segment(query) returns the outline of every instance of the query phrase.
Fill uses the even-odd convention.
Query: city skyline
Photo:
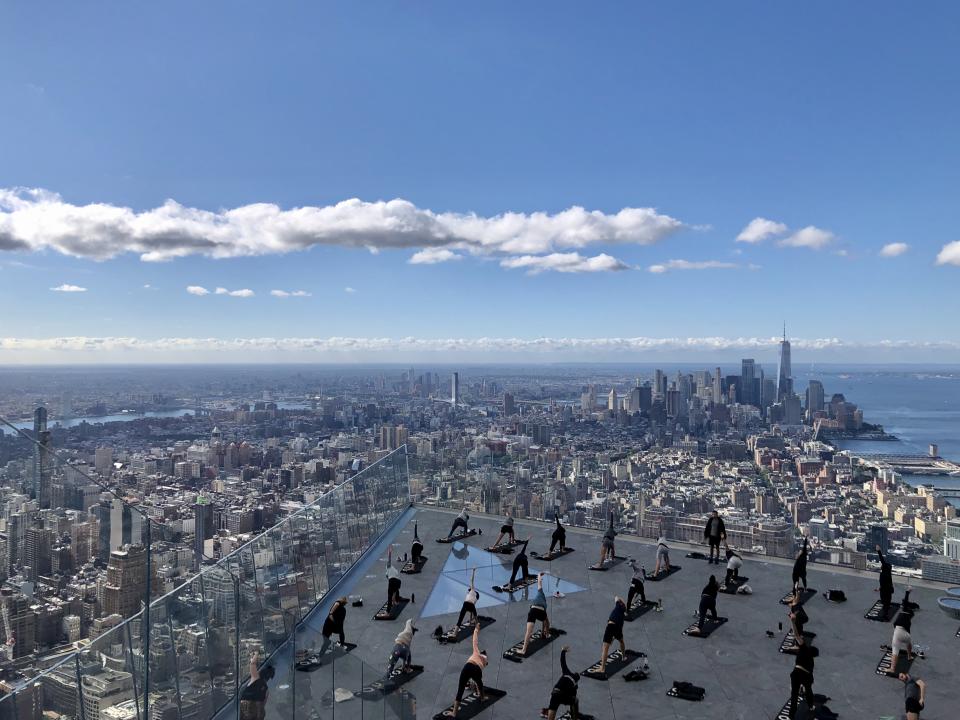
[[[296,13],[191,8],[189,24],[174,5],[130,14],[97,4],[49,17],[26,5],[9,8],[0,32],[0,58],[9,69],[0,86],[11,102],[0,122],[0,303],[13,308],[0,329],[0,363],[145,362],[225,359],[351,361],[389,360],[406,337],[427,349],[398,359],[435,357],[452,362],[505,354],[527,362],[546,346],[562,360],[620,360],[625,337],[630,359],[664,344],[688,357],[683,338],[728,344],[742,337],[769,340],[785,318],[792,338],[808,341],[818,360],[959,362],[960,334],[939,318],[956,316],[960,230],[950,173],[959,151],[951,123],[959,104],[951,78],[953,4],[912,10],[881,3],[867,19],[854,8],[818,6],[803,11],[754,5],[740,16],[703,4],[695,17],[670,6],[598,10],[556,3],[548,19],[535,9],[496,4],[483,9],[432,6],[417,14],[387,5],[303,9]],[[170,54],[164,37],[175,37],[182,52]],[[301,36],[305,24],[318,28],[308,44]]]

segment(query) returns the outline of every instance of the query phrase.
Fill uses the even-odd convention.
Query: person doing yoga
[[[562,674],[552,690],[547,713],[548,720],[556,720],[558,710],[561,705],[566,705],[570,707],[570,720],[578,720],[579,716],[578,689],[579,674],[570,670],[566,661],[567,654],[570,650],[569,646],[564,646],[561,651],[560,661]]]
[[[629,610],[632,606],[633,600],[636,595],[639,595],[641,601],[645,603],[646,599],[644,587],[644,581],[646,577],[645,569],[638,564],[635,560],[631,558],[626,563],[632,568],[633,573],[627,599],[627,609]]]
[[[514,520],[509,509],[506,512],[506,516],[504,524],[500,527],[500,533],[495,543],[493,543],[493,547],[499,546],[504,536],[509,537],[509,542],[512,544],[516,542],[514,527]]]
[[[807,588],[807,569],[808,547],[808,538],[804,535],[802,547],[795,560],[792,573],[792,581],[794,589],[798,589],[801,582],[805,592]]]
[[[875,546],[881,566],[880,571],[879,587],[880,597],[884,613],[888,613],[894,592],[894,588],[892,576],[892,567],[890,563],[884,556],[879,544]]]
[[[739,571],[743,563],[742,557],[732,549],[727,548],[726,553],[727,567],[724,582],[725,587],[730,585],[732,581],[739,579]]]
[[[537,587],[537,592],[528,612],[525,634],[521,655],[525,656],[528,649],[529,642],[533,634],[536,622],[541,622],[542,626],[541,635],[544,639],[547,637],[550,631],[550,626],[547,611],[547,601],[543,589],[543,578],[546,573],[542,572],[538,574]]]
[[[914,656],[911,633],[912,620],[913,616],[911,612],[899,612],[895,620],[891,643],[891,662],[888,674],[895,675],[899,656],[901,652],[906,652],[908,659]]]
[[[475,581],[476,569],[472,569],[470,585],[459,613],[458,619],[456,624],[458,628],[462,627],[465,616],[469,613],[472,617],[472,621],[475,625],[478,621],[478,615],[476,605],[479,598],[479,594],[475,587]]]
[[[802,690],[809,710],[813,710],[813,694],[812,687],[814,680],[814,659],[817,654],[816,650],[803,636],[794,625],[794,633],[797,640],[798,650],[795,656],[795,664],[790,676],[791,689],[788,716],[792,720],[796,715],[797,705],[800,693]]]
[[[345,595],[337,599],[332,606],[325,619],[322,629],[323,642],[318,654],[323,655],[327,650],[331,643],[331,636],[336,632],[339,637],[339,642],[341,646],[346,644],[344,632],[344,624],[348,599]]]
[[[667,540],[661,529],[656,550],[656,563],[654,572],[654,576],[658,576],[661,572],[666,573],[670,571],[669,548],[667,544]]]
[[[904,693],[906,720],[919,720],[921,712],[924,708],[926,687],[926,683],[921,679],[913,678],[907,673],[900,673],[899,679],[904,682]]]
[[[609,525],[602,538],[600,560],[597,567],[602,567],[607,560],[613,560],[615,556],[615,545],[614,540],[617,534],[614,528],[614,516],[612,512],[610,514]]]
[[[402,670],[409,673],[411,669],[412,658],[411,647],[414,634],[419,630],[415,626],[414,628],[412,619],[408,619],[403,630],[395,637],[395,644],[390,657],[387,675],[391,675],[398,661],[403,661]]]
[[[795,646],[797,643],[796,637],[802,635],[805,626],[809,619],[802,602],[802,594],[798,588],[790,601],[788,608],[788,616],[795,630]]]
[[[400,596],[400,590],[402,584],[399,571],[392,565],[392,548],[388,549],[387,568],[385,574],[388,581],[387,598],[387,611],[397,604],[408,599]]]
[[[456,717],[466,688],[469,683],[473,683],[481,703],[485,700],[483,682],[483,670],[488,664],[487,655],[479,649],[480,624],[477,624],[474,629],[472,643],[472,653],[462,669],[459,678],[457,694],[453,706],[451,716]]]
[[[566,538],[566,531],[560,522],[559,513],[555,514],[556,527],[552,533],[551,544],[549,549],[549,553],[553,553],[555,547],[559,544],[559,550],[562,551],[566,550],[565,540]]]
[[[415,523],[413,542],[411,548],[411,560],[415,565],[419,564],[422,555],[423,545],[418,536],[418,525]]]
[[[601,674],[606,673],[606,664],[611,644],[615,640],[619,641],[621,653],[625,657],[627,652],[624,640],[623,631],[626,610],[627,608],[623,599],[615,595],[615,605],[609,616],[605,629],[602,642],[600,669]]]
[[[454,520],[454,521],[450,531],[447,537],[449,539],[453,537],[458,528],[462,528],[462,533],[465,534],[469,532],[467,523],[469,519],[469,514],[468,516],[465,506]]]
[[[708,563],[720,564],[720,543],[726,539],[726,533],[723,519],[719,516],[718,511],[714,510],[706,522],[704,530],[704,538],[709,544],[709,554]]]
[[[512,571],[508,586],[512,587],[516,579],[518,572],[522,571],[522,579],[525,583],[529,577],[528,562],[526,551],[530,538],[529,537],[521,543],[519,554],[515,558],[513,562]]]
[[[699,618],[697,627],[696,634],[702,633],[707,613],[709,612],[713,621],[717,621],[718,617],[716,607],[716,602],[719,590],[719,585],[714,575],[711,575],[707,584],[702,590],[699,604],[698,613]]]

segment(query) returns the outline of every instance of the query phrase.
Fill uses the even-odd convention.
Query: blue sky
[[[657,352],[741,352],[777,335],[783,321],[808,352],[842,360],[960,360],[960,266],[960,202],[956,39],[960,30],[960,7],[953,3],[810,3],[793,7],[769,3],[324,3],[241,2],[51,5],[21,2],[0,7],[0,189],[0,303],[9,310],[0,321],[0,361],[53,362],[82,359],[247,359],[240,339],[301,341],[301,346],[257,344],[256,359],[390,359],[422,352],[447,361],[464,355],[448,339],[472,343],[471,358],[620,359],[649,354],[647,339],[682,339]],[[399,215],[379,204],[342,209],[342,223],[331,230],[321,217],[294,239],[262,240],[264,228],[286,227],[291,208],[329,208],[354,197],[366,203],[404,199]],[[259,203],[276,204],[278,217],[251,228],[221,212]],[[433,264],[410,264],[424,238],[403,223],[428,222],[433,252],[460,258]],[[538,339],[638,339],[628,346],[548,344],[548,354],[514,342]],[[735,240],[755,217],[783,224],[780,231],[755,244]],[[659,229],[632,223],[616,238],[623,208],[650,209]],[[216,254],[242,257],[207,257],[201,245],[221,230],[227,233]],[[227,342],[186,344],[189,354],[158,343],[173,337]],[[516,237],[495,220],[504,213],[521,213]],[[180,205],[173,219],[148,215],[170,198]],[[372,339],[417,338],[421,349],[367,342]],[[147,263],[140,256],[159,246],[179,257]],[[599,215],[548,219],[576,205]],[[340,229],[354,223],[363,239],[344,241]],[[879,253],[893,242],[909,246],[894,258]],[[347,356],[330,338],[355,338]],[[252,298],[215,293],[217,288],[252,291]],[[274,297],[270,290],[303,291],[306,297]],[[464,228],[466,213],[475,213],[482,228]],[[790,247],[790,238],[799,238],[823,247]]]

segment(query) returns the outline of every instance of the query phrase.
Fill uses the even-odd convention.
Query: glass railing
[[[0,720],[48,720],[54,716],[84,720],[199,720],[240,717],[238,696],[249,680],[250,658],[255,654],[276,669],[267,700],[271,712],[281,712],[292,718],[309,717],[309,709],[296,701],[297,693],[316,685],[319,703],[329,696],[332,708],[318,713],[322,717],[412,717],[388,713],[385,699],[359,699],[360,690],[375,679],[373,670],[352,656],[335,659],[325,671],[311,674],[311,683],[300,679],[309,674],[294,672],[298,629],[305,630],[309,613],[395,522],[410,502],[405,448],[400,448],[368,467],[162,597],[91,641],[79,641],[83,648],[66,655],[53,666],[26,681],[6,684],[8,692],[0,701]],[[355,702],[334,702],[347,691],[338,688],[350,688],[358,693]],[[329,692],[317,685],[329,679]]]

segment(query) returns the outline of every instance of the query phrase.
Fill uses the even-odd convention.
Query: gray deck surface
[[[605,682],[585,678],[580,681],[581,711],[602,718],[709,718],[771,720],[788,697],[792,656],[777,652],[787,627],[786,608],[777,602],[790,587],[790,564],[746,559],[741,573],[749,577],[753,596],[719,595],[718,612],[730,620],[705,640],[682,636],[699,601],[700,590],[712,572],[722,577],[723,567],[683,557],[687,549],[675,548],[670,559],[684,568],[663,582],[646,584],[648,599],[663,598],[664,613],[649,612],[624,628],[628,648],[647,653],[652,677],[637,683],[624,682],[622,673]],[[356,690],[384,669],[396,635],[407,618],[414,617],[420,630],[413,644],[413,661],[427,670],[404,687],[416,697],[417,718],[430,718],[452,702],[460,670],[470,652],[469,639],[456,645],[440,645],[430,636],[436,625],[452,626],[456,614],[418,618],[452,548],[433,541],[448,532],[452,516],[444,511],[412,510],[429,560],[421,575],[402,576],[404,596],[417,595],[395,622],[372,622],[371,617],[384,600],[386,584],[383,574],[387,541],[395,542],[394,554],[409,552],[413,529],[412,519],[392,533],[336,594],[361,594],[365,607],[347,610],[346,639],[359,644],[350,663],[293,678],[280,657],[267,715],[271,720],[334,717],[321,703],[321,697],[335,686]],[[588,589],[549,602],[551,623],[568,633],[519,665],[503,659],[501,653],[522,638],[529,599],[481,609],[481,614],[495,617],[496,623],[482,631],[481,644],[491,659],[484,675],[484,683],[509,694],[482,714],[480,718],[537,718],[560,674],[559,658],[562,645],[571,645],[570,666],[581,671],[599,659],[601,636],[616,593],[626,598],[631,570],[625,563],[605,572],[591,572],[586,567],[597,560],[599,545],[597,535],[568,528],[566,541],[577,551],[549,564],[553,574]],[[903,717],[902,683],[874,674],[884,644],[890,642],[893,624],[868,621],[862,616],[877,598],[876,583],[870,576],[831,572],[824,566],[810,565],[808,576],[811,588],[843,588],[849,600],[844,604],[827,603],[819,594],[805,604],[819,650],[813,689],[832,698],[828,706],[846,720]],[[955,635],[958,624],[936,609],[936,598],[943,593],[931,588],[915,588],[911,598],[922,606],[913,623],[914,642],[928,647],[927,659],[914,661],[913,673],[929,682],[925,720],[956,718],[960,704],[960,640]],[[363,702],[358,697],[336,705],[336,718],[397,718],[390,703]],[[655,562],[653,545],[621,536],[616,554],[636,557],[651,571]],[[707,689],[705,701],[699,703],[670,698],[665,693],[675,679],[690,681]],[[551,526],[517,522],[518,538],[533,534],[530,550],[547,551]],[[483,535],[466,540],[471,547],[482,548],[495,540],[500,523],[479,517],[470,523],[483,528]],[[320,607],[297,638],[300,648],[315,645],[326,609]],[[897,579],[896,601],[902,594],[903,580]],[[531,569],[548,565],[530,557]],[[507,566],[513,556],[499,558]]]

